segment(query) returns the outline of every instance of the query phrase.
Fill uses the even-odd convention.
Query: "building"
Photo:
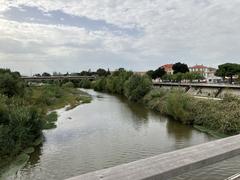
[[[142,76],[146,75],[146,72],[144,71],[135,71],[134,74]]]
[[[216,69],[211,67],[209,67],[202,65],[194,65],[196,66],[189,67],[190,72],[201,74],[206,80],[209,83],[216,83],[221,81],[221,78],[215,76]]]
[[[201,74],[203,77],[207,79],[208,78],[216,76],[214,75],[216,71],[216,69],[211,67],[209,67],[202,65],[194,65],[196,66],[189,67],[190,72]]]
[[[168,75],[169,74],[173,74],[173,72],[174,72],[172,68],[173,66],[173,64],[166,64],[162,66]]]

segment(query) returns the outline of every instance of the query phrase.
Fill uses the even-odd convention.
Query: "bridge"
[[[215,84],[197,83],[170,83],[158,82],[154,82],[153,84],[155,88],[175,89],[180,89],[191,95],[198,96],[208,97],[217,98],[221,98],[225,96],[227,94],[231,94],[235,96],[239,96],[240,98],[240,85],[221,84]]]
[[[56,80],[62,81],[63,80],[78,80],[87,79],[91,81],[95,80],[96,78],[96,76],[39,76],[39,77],[37,76],[35,77],[20,77],[24,80],[28,82],[37,82]]]
[[[68,179],[69,180],[165,180],[184,173],[190,171],[213,164],[226,159],[231,158],[235,156],[240,155],[240,135],[230,137],[195,146],[167,153],[162,154],[152,157],[125,164],[110,168],[96,171],[85,174]]]

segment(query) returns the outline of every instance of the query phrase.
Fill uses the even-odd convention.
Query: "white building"
[[[216,69],[211,67],[209,67],[202,65],[197,65],[193,66],[189,68],[190,72],[198,73],[202,75],[205,79],[212,77],[216,76],[215,75]]]

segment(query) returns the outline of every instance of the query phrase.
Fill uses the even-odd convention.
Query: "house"
[[[197,73],[201,74],[203,77],[207,79],[215,76],[216,69],[211,67],[209,67],[202,65],[194,65],[196,66],[189,67],[190,72]]]
[[[173,64],[166,64],[160,67],[163,67],[167,74],[173,74],[173,72],[174,72],[172,68],[173,66]]]

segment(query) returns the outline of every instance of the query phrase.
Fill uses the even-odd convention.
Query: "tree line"
[[[224,63],[226,64],[219,65],[215,75],[221,77],[225,80],[226,77],[230,78],[229,79],[229,83],[232,84],[233,80],[234,75],[235,76],[238,76],[238,80],[240,80],[240,64],[232,63]]]
[[[94,82],[92,86],[94,90],[107,92],[126,96],[129,100],[136,102],[140,102],[145,95],[145,94],[149,92],[152,86],[152,84],[151,79],[147,76],[145,75],[143,76],[135,74],[131,71],[126,71],[125,69],[121,68],[112,73],[112,74],[106,77],[101,77]]]
[[[68,72],[64,74],[65,73],[60,73],[54,72],[51,74],[47,72],[44,72],[41,74],[38,73],[33,75],[36,77],[43,77],[58,76],[107,76],[111,74],[110,70],[108,70],[110,69],[106,70],[102,68],[100,68],[95,71],[91,71],[90,69],[87,71],[85,71],[85,70],[78,73],[68,73]]]
[[[176,82],[180,82],[183,80],[187,80],[191,82],[195,80],[200,81],[206,79],[203,75],[198,72],[190,72],[189,69],[188,65],[180,62],[178,62],[172,65],[173,73],[171,74],[167,74],[167,73],[164,68],[165,67],[160,67],[155,70],[150,70],[145,73],[152,79],[161,79],[167,81]],[[229,83],[232,84],[234,75],[235,76],[239,76],[240,72],[240,64],[229,63],[225,63],[218,66],[218,68],[215,74],[215,76],[222,77],[224,81],[229,78]],[[41,74],[35,74],[34,76],[40,77],[41,76],[91,76],[106,77],[110,75],[111,75],[110,69],[106,70],[102,68],[99,68],[99,69],[95,71],[91,71],[90,69],[87,71],[83,71],[79,73],[66,73],[64,74],[55,72],[52,74],[45,72]],[[238,81],[240,81],[240,77],[238,77]]]
[[[174,64],[173,64],[172,68],[173,70],[173,74],[167,74],[167,73],[164,68],[165,67],[159,67],[158,69],[154,70],[149,70],[147,73],[147,75],[151,77],[151,78],[155,80],[156,79],[160,79],[172,82],[180,82],[183,80],[189,80],[191,83],[193,80],[197,80],[199,81],[205,78],[200,74],[196,72],[190,72],[187,64],[186,64],[179,62]]]
[[[147,75],[151,77],[152,79],[156,79],[160,78],[160,79],[169,81],[174,82],[180,82],[183,80],[187,80],[191,82],[195,80],[199,81],[198,82],[205,79],[203,75],[197,72],[190,72],[188,67],[187,64],[186,64],[179,62],[177,63],[175,63],[172,68],[173,70],[173,74],[167,74],[167,73],[164,68],[165,67],[159,67],[158,69],[154,70],[149,70],[147,73]],[[237,77],[238,79],[236,80],[240,82],[240,64],[232,63],[226,63],[218,66],[218,68],[215,74],[215,76],[222,77],[225,82],[226,78],[230,79],[229,80],[229,83],[232,84],[233,82],[233,77],[235,76],[239,76]]]

